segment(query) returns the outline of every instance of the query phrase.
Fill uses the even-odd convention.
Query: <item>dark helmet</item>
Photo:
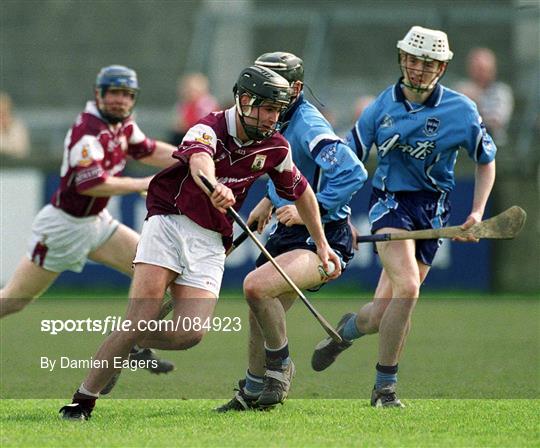
[[[111,65],[101,69],[97,76],[95,86],[102,98],[109,89],[116,89],[127,90],[133,93],[135,99],[139,90],[137,75],[135,71],[127,67],[119,65]],[[112,115],[103,110],[100,106],[98,101],[98,107],[102,116],[111,123],[118,123],[131,115],[132,110],[130,110],[126,116],[121,117]]]
[[[258,57],[255,63],[256,66],[260,66],[268,68],[278,73],[291,83],[298,81],[304,82],[304,71],[303,60],[292,53],[284,52],[273,52],[271,53],[265,53]]]
[[[137,93],[139,90],[137,75],[135,71],[127,67],[119,65],[112,65],[107,67],[102,68],[98,74],[96,80],[96,87],[102,89],[102,96],[107,88],[114,88],[130,90]]]
[[[287,80],[275,72],[264,67],[252,66],[243,70],[233,88],[237,108],[243,128],[250,139],[257,140],[262,140],[270,137],[281,128],[281,122],[277,123],[275,128],[271,130],[263,130],[258,125],[248,125],[245,121],[245,112],[241,106],[239,98],[246,93],[251,99],[248,105],[249,109],[247,116],[251,114],[251,108],[256,107],[260,107],[263,102],[268,102],[277,104],[281,106],[285,109],[290,104],[290,88]]]

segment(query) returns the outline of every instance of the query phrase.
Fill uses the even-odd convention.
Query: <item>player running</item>
[[[164,168],[175,162],[172,156],[174,146],[146,137],[131,116],[139,90],[138,80],[135,70],[119,65],[104,67],[97,75],[94,101],[90,101],[66,135],[60,183],[49,204],[42,208],[34,220],[27,254],[20,262],[15,272],[0,293],[0,317],[20,311],[34,299],[43,294],[63,271],[70,270],[78,273],[82,271],[88,259],[101,263],[128,275],[132,276],[132,263],[139,237],[135,231],[113,219],[106,207],[111,196],[128,194],[147,190],[151,177],[139,178],[121,177],[128,156],[146,164]],[[154,373],[167,373],[175,367],[171,362],[158,360],[152,350],[135,348],[131,352],[132,359],[157,361],[149,364],[149,370]]]
[[[189,130],[174,156],[179,162],[158,174],[151,182],[147,197],[148,214],[137,251],[129,305],[126,318],[132,322],[131,331],[117,332],[110,335],[94,357],[105,367],[92,369],[74,395],[72,404],[60,409],[63,418],[81,420],[89,419],[99,393],[118,369],[113,368],[115,359],[125,359],[131,346],[139,343],[156,348],[185,350],[199,343],[207,329],[203,326],[179,327],[177,331],[147,332],[138,323],[157,319],[165,290],[168,286],[175,301],[174,322],[180,317],[203,322],[212,316],[219,292],[224,268],[225,250],[232,243],[232,221],[225,213],[228,207],[240,208],[249,188],[257,178],[268,173],[282,197],[294,201],[316,244],[319,256],[325,269],[340,260],[328,245],[320,220],[317,200],[310,186],[293,163],[288,142],[277,132],[280,127],[279,116],[290,101],[289,83],[270,69],[253,66],[243,70],[234,88],[235,106],[227,110],[210,114]],[[201,171],[216,187],[209,196],[198,175]],[[336,278],[341,270],[339,266],[329,278]]]
[[[374,177],[369,212],[372,233],[387,233],[405,230],[437,228],[447,225],[450,209],[448,195],[454,186],[454,167],[459,149],[464,148],[476,164],[475,185],[471,211],[462,226],[464,230],[481,221],[495,178],[495,160],[496,148],[485,127],[474,103],[464,96],[439,84],[453,55],[449,48],[447,36],[444,32],[415,26],[397,44],[400,67],[403,75],[397,83],[383,91],[365,111],[348,135],[347,140],[362,160],[366,161],[371,145],[376,144],[378,164]],[[411,316],[419,295],[420,287],[427,275],[440,242],[436,240],[416,241],[376,242],[383,268],[373,301],[363,306],[357,314],[349,313],[343,316],[338,325],[338,330],[344,339],[342,345],[327,339],[320,342],[313,353],[312,366],[317,372],[328,368],[342,351],[351,346],[352,341],[366,334],[379,333],[379,350],[375,384],[371,398],[371,405],[378,407],[404,407],[396,395],[398,363],[411,323]]]
[[[291,145],[293,160],[315,191],[327,240],[339,258],[342,270],[353,257],[353,236],[348,221],[350,214],[349,202],[356,191],[361,188],[367,177],[366,171],[354,152],[336,136],[331,126],[314,105],[305,99],[303,92],[304,69],[302,59],[289,52],[264,53],[255,61],[256,65],[269,68],[279,73],[290,83],[293,98],[282,118],[285,124],[281,131]],[[245,378],[239,381],[239,387],[233,399],[216,410],[222,412],[272,406],[286,399],[294,371],[294,365],[290,357],[285,329],[284,315],[296,298],[296,294],[262,254],[256,262],[257,269],[250,273],[244,283],[244,291],[251,308],[250,321],[249,361]],[[318,257],[316,247],[295,205],[278,195],[274,184],[270,179],[266,195],[249,215],[248,224],[257,222],[260,233],[269,221],[275,208],[278,222],[266,244],[267,249],[300,289],[316,288],[327,280],[320,270],[321,261]],[[279,317],[279,325],[275,325],[275,316]]]

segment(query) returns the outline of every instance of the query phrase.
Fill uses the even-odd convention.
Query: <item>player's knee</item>
[[[261,282],[251,273],[245,278],[243,286],[244,291],[244,295],[248,303],[254,303],[265,297],[265,289]]]
[[[412,278],[407,278],[399,282],[396,289],[397,289],[399,298],[413,299],[418,297],[420,288],[420,280]]]

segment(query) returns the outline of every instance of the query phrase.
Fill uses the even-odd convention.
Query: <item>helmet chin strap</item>
[[[278,131],[280,126],[276,125],[274,129],[264,132],[256,125],[250,125],[246,123],[245,119],[246,115],[244,113],[243,107],[248,107],[247,116],[250,116],[253,110],[253,105],[256,100],[255,97],[251,97],[249,103],[243,106],[240,103],[239,95],[235,95],[235,102],[238,114],[244,131],[249,139],[257,141],[263,140],[272,136]],[[259,122],[259,118],[257,116],[257,123]],[[256,117],[249,117],[254,119]]]

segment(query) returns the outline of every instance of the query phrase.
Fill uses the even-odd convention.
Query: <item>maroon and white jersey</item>
[[[221,233],[225,238],[225,244],[229,243],[232,236],[232,220],[214,207],[208,197],[195,182],[189,173],[189,157],[193,154],[203,152],[208,154],[214,159],[217,180],[232,190],[236,199],[234,209],[239,210],[247,194],[249,187],[261,176],[268,174],[275,184],[278,194],[284,198],[293,201],[299,198],[307,187],[307,181],[293,163],[289,144],[281,134],[277,133],[270,138],[262,141],[251,141],[243,144],[237,137],[236,128],[236,108],[232,107],[226,111],[212,112],[189,130],[178,149],[172,155],[180,161],[157,174],[150,184],[147,199],[148,217],[163,214],[184,214],[202,227]]]
[[[67,134],[64,143],[64,151],[60,185],[51,199],[51,204],[74,216],[81,217],[97,214],[106,207],[110,197],[94,197],[80,194],[85,190],[104,182],[110,176],[118,176],[123,172],[128,155],[135,159],[139,159],[151,155],[156,146],[155,141],[146,137],[135,122],[130,117],[117,125],[111,125],[102,118],[94,102],[88,102],[85,108]]]

